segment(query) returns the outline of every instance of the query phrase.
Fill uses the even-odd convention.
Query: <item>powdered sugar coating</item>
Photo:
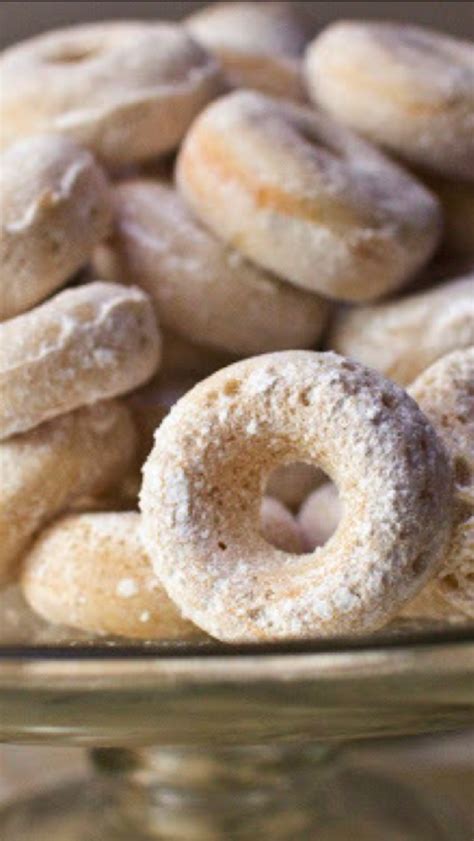
[[[15,45],[4,51],[0,63],[0,71],[3,83],[2,110],[3,121],[2,144],[7,145],[20,137],[37,132],[55,132],[65,134],[89,147],[106,163],[114,166],[136,162],[171,150],[177,146],[195,115],[221,89],[222,81],[217,61],[186,34],[185,29],[174,24],[131,21],[114,21],[70,27],[45,33]]]
[[[217,100],[200,114],[185,138],[177,163],[177,183],[192,209],[212,231],[255,262],[296,285],[335,299],[362,301],[372,299],[402,285],[431,256],[440,234],[440,210],[437,201],[421,184],[376,149],[319,112],[249,91],[239,91]]]
[[[36,532],[58,514],[70,508],[81,496],[101,494],[112,490],[130,470],[136,449],[136,434],[128,409],[117,401],[105,401],[88,408],[83,408],[50,421],[29,432],[15,436],[0,444],[0,586],[4,585],[19,572],[19,563],[29,543]]]
[[[182,617],[157,580],[139,538],[140,515],[136,512],[71,514],[58,520],[40,535],[26,557],[22,573],[21,584],[25,598],[36,612],[51,623],[64,625],[98,634],[112,634],[126,637],[158,640],[203,637],[202,633]]]
[[[246,87],[289,99],[301,100],[306,97],[302,80],[301,61],[303,50],[308,40],[308,28],[305,21],[293,3],[277,2],[225,2],[213,4],[197,11],[185,20],[186,28],[196,40],[217,56],[223,67],[229,84],[234,88]]]
[[[435,572],[449,538],[452,500],[451,477],[447,456],[435,433],[414,402],[402,390],[373,371],[333,354],[289,351],[242,361],[208,378],[178,402],[156,433],[154,449],[145,465],[141,498],[143,542],[159,578],[185,615],[213,636],[227,641],[301,638],[367,630],[383,625]],[[268,474],[281,462],[301,460],[318,465],[336,482],[344,505],[344,518],[329,544],[309,555],[294,556],[269,547],[259,533],[258,519],[261,493]],[[252,435],[245,432],[254,420]]]
[[[0,320],[12,317],[30,308],[60,286],[88,260],[94,247],[110,231],[112,210],[108,183],[104,174],[90,153],[66,138],[58,136],[45,135],[25,139],[13,145],[0,155],[0,262],[2,267],[0,293]]]
[[[328,303],[318,296],[289,286],[264,270],[252,264],[209,232],[188,210],[183,200],[173,187],[150,180],[137,180],[118,185],[114,191],[114,205],[116,213],[115,232],[108,245],[113,254],[113,260],[105,261],[121,272],[118,278],[112,274],[105,277],[136,283],[146,290],[155,303],[161,324],[166,328],[195,343],[238,355],[249,355],[281,349],[315,346],[330,315]],[[102,277],[103,257],[95,265]],[[100,255],[106,246],[99,248]]]
[[[408,385],[423,371],[439,358],[455,350],[474,344],[474,272],[429,290],[377,305],[357,308],[338,312],[327,345],[338,352],[379,370],[385,375],[402,385]]]
[[[306,59],[306,76],[310,94],[315,102],[344,124],[413,164],[453,177],[474,180],[474,44],[433,31],[405,24],[354,21],[333,23],[308,48]]]
[[[160,339],[152,304],[141,289],[109,283],[96,282],[61,292],[37,308],[0,324],[0,439],[34,428],[46,420],[88,404],[129,391],[149,379],[158,366],[160,357]]]
[[[450,354],[440,359],[418,377],[410,387],[409,391],[431,423],[445,445],[451,460],[455,485],[455,502],[454,527],[450,544],[442,565],[434,581],[430,582],[410,607],[410,613],[425,613],[428,606],[432,605],[432,613],[461,615],[474,618],[474,346]]]

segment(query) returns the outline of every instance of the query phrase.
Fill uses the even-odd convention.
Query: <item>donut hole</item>
[[[46,57],[46,61],[51,64],[77,64],[82,63],[97,57],[101,53],[101,48],[97,45],[88,45],[76,43],[60,44],[56,49],[49,52]]]
[[[292,512],[296,514],[305,500],[314,489],[328,478],[320,469],[309,463],[301,461],[296,461],[279,465],[269,474],[264,490],[264,495],[274,498],[281,502]],[[302,405],[306,405],[309,398],[307,394],[302,392],[300,398]]]
[[[302,505],[298,518],[306,552],[312,552],[316,549],[322,547],[332,538],[338,527],[343,514],[343,507],[337,486],[327,476],[316,490],[311,493]]]

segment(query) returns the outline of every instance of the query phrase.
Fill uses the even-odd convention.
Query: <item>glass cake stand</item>
[[[448,731],[474,725],[474,626],[415,631],[410,625],[367,638],[326,640],[305,644],[230,647],[211,643],[198,646],[95,644],[24,646],[0,646],[0,739],[7,742],[71,744],[90,747],[94,771],[89,782],[70,784],[51,793],[8,805],[0,814],[0,839],[7,841],[216,841],[223,839],[345,841],[355,835],[366,841],[470,841],[470,834],[439,796],[419,795],[392,779],[345,767],[343,745],[357,739]]]

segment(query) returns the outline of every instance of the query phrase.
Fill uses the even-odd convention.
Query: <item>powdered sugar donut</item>
[[[0,61],[0,72],[3,84],[2,103],[2,144],[7,145],[20,137],[34,133],[47,132],[65,133],[92,149],[107,164],[117,166],[138,161],[165,153],[176,147],[196,114],[220,89],[222,83],[218,64],[203,48],[189,38],[184,28],[172,24],[125,21],[95,23],[47,32],[6,49]]]
[[[410,162],[444,175],[474,180],[474,45],[430,30],[409,25],[386,22],[345,21],[331,25],[309,46],[306,61],[306,75],[310,93],[314,101],[343,123]]]
[[[135,180],[120,185],[114,189],[114,205],[116,214],[115,233],[109,243],[100,247],[95,267],[102,277],[110,262],[121,275],[115,279],[139,284],[154,300],[161,325],[195,343],[238,355],[250,355],[273,350],[314,346],[321,335],[329,314],[329,304],[318,296],[294,288],[247,261],[237,251],[228,247],[209,232],[190,213],[181,197],[172,186],[145,180]],[[107,247],[113,252],[114,260],[99,258]]]
[[[450,354],[440,359],[420,375],[410,387],[409,391],[440,436],[451,458],[455,485],[455,504],[454,527],[449,548],[439,572],[410,606],[411,613],[426,612],[427,605],[433,604],[432,613],[455,613],[474,618],[474,346]],[[440,612],[439,603],[445,606],[445,610]]]
[[[130,469],[135,456],[136,434],[128,409],[116,401],[106,401],[89,408],[83,408],[48,422],[29,432],[14,437],[0,444],[0,587],[16,574],[23,554],[34,534],[57,514],[69,508],[73,501],[85,495],[98,495],[113,488]]]
[[[225,641],[298,638],[368,630],[383,625],[432,575],[441,561],[450,534],[452,494],[450,466],[444,448],[416,404],[403,391],[373,371],[333,354],[289,351],[241,361],[203,381],[176,404],[155,435],[155,447],[145,465],[141,498],[143,542],[158,576],[185,616],[214,636]],[[259,529],[260,492],[272,468],[284,461],[302,460],[317,464],[336,482],[344,508],[343,518],[331,542],[309,555],[286,554],[264,542]]]
[[[208,227],[252,260],[297,285],[332,298],[361,301],[374,298],[402,285],[431,256],[440,233],[440,209],[434,197],[418,182],[374,148],[318,112],[254,92],[244,91],[231,94],[210,105],[195,121],[184,141],[177,163],[177,181],[189,205]]]
[[[379,370],[393,380],[403,385],[409,384],[424,370],[436,360],[453,350],[474,345],[474,273],[432,289],[377,305],[338,312],[328,342],[330,348]]]
[[[313,551],[316,547],[324,545],[335,533],[342,516],[342,507],[335,484],[331,482],[326,482],[311,493],[304,503],[298,516],[298,520],[303,537],[304,545],[308,551]]]
[[[301,61],[304,48],[308,40],[308,29],[302,17],[296,10],[294,4],[282,2],[226,2],[215,3],[200,10],[186,19],[185,23],[192,36],[211,52],[217,56],[223,67],[230,85],[236,88],[253,88],[272,95],[299,100],[306,98],[302,80]]]
[[[98,634],[110,634],[133,638],[161,640],[204,638],[203,633],[183,618],[160,584],[142,547],[139,535],[140,515],[136,512],[111,512],[70,515],[61,518],[41,534],[26,557],[22,572],[21,583],[24,596],[33,610],[51,623],[65,625]]]
[[[34,310],[0,324],[0,439],[33,428],[46,420],[74,409],[131,390],[151,377],[158,365],[160,350],[159,335],[151,302],[141,289],[97,282],[63,291]]]
[[[45,298],[88,260],[95,245],[109,232],[112,212],[108,183],[101,169],[96,163],[90,153],[66,138],[46,135],[26,139],[13,145],[0,156],[0,262],[2,266],[0,294],[0,321],[17,315]]]

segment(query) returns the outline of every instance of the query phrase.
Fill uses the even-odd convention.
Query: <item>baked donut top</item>
[[[5,81],[14,80],[14,97],[19,96],[31,86],[37,89],[40,83],[45,85],[45,94],[41,109],[47,110],[47,102],[54,97],[56,111],[59,96],[63,91],[63,107],[65,115],[98,107],[139,99],[162,89],[164,93],[198,84],[204,77],[218,73],[218,63],[178,25],[164,23],[150,24],[137,21],[118,21],[78,26],[52,31],[25,41],[6,50],[0,60],[2,75]]]
[[[316,39],[315,46],[334,72],[340,77],[346,72],[351,75],[348,79],[352,87],[359,82],[384,91],[396,100],[403,101],[405,107],[410,100],[417,112],[424,107],[429,110],[449,106],[459,106],[461,100],[467,97],[474,104],[474,45],[431,30],[403,23],[346,21],[333,24]]]

